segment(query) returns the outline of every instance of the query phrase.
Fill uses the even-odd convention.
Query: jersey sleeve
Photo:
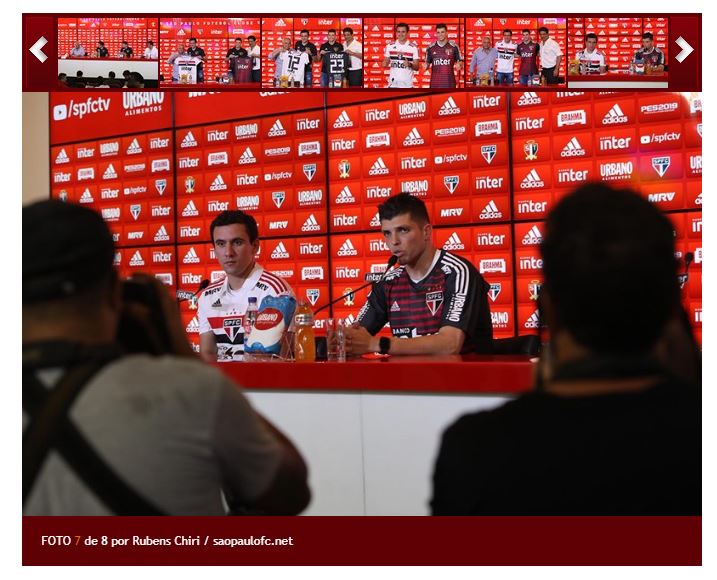
[[[480,275],[465,262],[451,256],[451,273],[447,276],[444,291],[444,299],[446,306],[443,310],[441,326],[451,326],[462,330],[467,334],[478,326],[481,305],[484,301],[484,296],[487,291],[485,283]]]
[[[433,60],[432,58],[432,54],[431,47],[430,47],[426,49],[426,56],[425,60],[426,64],[431,65]]]
[[[207,301],[202,294],[199,299],[198,302],[197,318],[199,323],[199,334],[203,334],[208,332],[212,332],[211,326],[208,321],[208,316],[209,314],[207,310],[208,306]]]
[[[385,288],[385,282],[381,282],[375,285],[366,302],[360,311],[357,318],[359,324],[367,330],[370,334],[375,335],[388,321],[388,309],[386,301]]]
[[[455,60],[456,62],[464,60],[460,50],[459,46],[455,43],[453,43]]]
[[[419,50],[418,46],[412,44],[411,49],[411,58],[417,61],[419,60]]]

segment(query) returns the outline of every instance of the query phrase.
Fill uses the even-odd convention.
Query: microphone
[[[336,299],[330,301],[313,312],[315,315],[334,304],[359,291],[369,286],[382,281],[391,269],[396,263],[398,259],[395,255],[391,255],[387,263],[387,267],[383,274],[376,280],[371,280],[352,291],[344,294]]]
[[[199,286],[195,292],[193,292],[186,290],[176,290],[176,296],[179,302],[190,300],[194,298],[203,290],[208,286],[209,286],[210,282],[208,279],[203,279]]]
[[[688,273],[690,265],[694,262],[694,252],[687,252],[684,259],[685,267],[683,273],[678,275],[678,281],[681,289],[683,289],[689,278],[689,273]]]

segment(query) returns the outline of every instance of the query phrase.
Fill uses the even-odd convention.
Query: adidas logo
[[[144,266],[145,264],[144,260],[139,250],[137,250],[134,254],[130,260],[129,265],[132,266]]]
[[[347,238],[341,246],[337,252],[337,255],[341,257],[350,256],[354,256],[358,255],[358,252],[352,243],[350,238]]]
[[[256,158],[250,148],[251,147],[247,147],[240,157],[238,161],[239,164],[252,164],[257,162]]]
[[[484,207],[479,216],[479,219],[483,220],[492,219],[499,219],[503,217],[502,212],[498,208],[493,199]]]
[[[345,316],[344,323],[346,327],[351,326],[356,320],[354,316],[350,313],[346,318]]]
[[[284,245],[283,242],[279,242],[279,243],[271,253],[271,259],[286,259],[290,257],[289,254]]]
[[[271,137],[286,136],[287,132],[283,126],[280,119],[277,119],[272,126],[268,132],[268,136]]]
[[[79,200],[79,203],[94,203],[94,200],[89,189],[90,188],[86,188],[82,194]]]
[[[545,186],[544,181],[540,177],[536,170],[532,169],[525,177],[521,183],[520,186],[521,189],[526,189],[541,188]]]
[[[344,186],[344,187],[336,198],[335,201],[336,204],[342,204],[355,203],[356,200],[348,186]]]
[[[460,114],[461,110],[454,100],[452,96],[449,96],[438,111],[438,115],[441,116]]]
[[[276,27],[285,27],[286,25],[285,21],[281,18],[277,20],[275,24]]]
[[[135,137],[127,149],[126,152],[127,155],[139,154],[143,152],[143,151],[139,143]]]
[[[542,243],[542,234],[535,224],[526,234],[523,238],[522,243],[524,245],[536,245]]]
[[[117,179],[118,176],[112,164],[110,164],[106,169],[104,173],[103,174],[103,179],[107,180],[112,179]]]
[[[602,125],[618,124],[627,123],[628,119],[617,103],[605,114],[602,120]]]
[[[181,148],[186,148],[197,147],[198,143],[193,135],[192,131],[189,131],[186,135],[182,141],[180,145]]]
[[[540,320],[539,315],[536,309],[526,321],[525,320],[524,327],[527,329],[535,329],[539,328],[540,324]]]
[[[154,237],[154,241],[156,242],[169,241],[169,236],[166,230],[165,226],[162,225],[156,233]]]
[[[443,249],[448,250],[465,250],[465,246],[464,244],[456,232],[453,232],[449,238],[443,246]]]
[[[337,129],[342,128],[349,128],[354,126],[353,122],[345,110],[343,110],[333,124],[333,128]]]
[[[217,300],[210,306],[213,308],[221,308],[222,306],[221,301],[218,297]]]
[[[301,231],[304,232],[319,231],[321,228],[316,219],[313,212],[307,219],[302,226]]]
[[[216,191],[227,190],[228,188],[221,175],[222,174],[218,174],[212,183],[209,188],[210,191]]]
[[[573,137],[566,145],[563,149],[560,154],[561,157],[574,157],[585,156],[586,153],[582,146],[576,137]]]
[[[69,163],[70,160],[64,148],[62,148],[56,157],[55,162],[55,164],[60,164]]]
[[[399,304],[398,305],[397,301],[394,301],[390,309],[391,312],[398,312],[401,310]]]
[[[377,212],[371,220],[369,225],[371,226],[369,227],[380,227],[381,224],[378,212]]]
[[[425,142],[424,138],[420,135],[419,131],[414,127],[409,133],[406,137],[403,142],[403,146],[406,147],[410,146],[423,145]]]
[[[542,99],[538,95],[537,93],[533,92],[524,92],[518,100],[517,103],[518,106],[537,105],[542,103]]]
[[[199,212],[194,203],[193,200],[190,200],[185,207],[182,212],[182,217],[194,217],[199,216]]]
[[[199,331],[199,325],[197,317],[195,315],[186,327],[186,329],[185,329],[187,333],[198,333]]]
[[[389,174],[389,170],[382,158],[383,157],[379,157],[374,163],[370,170],[368,171],[369,176],[381,175],[385,175]]]
[[[197,254],[193,246],[189,248],[189,249],[183,258],[183,264],[196,264],[200,262],[199,256]]]

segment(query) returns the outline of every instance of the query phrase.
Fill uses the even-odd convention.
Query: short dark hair
[[[77,70],[75,76],[78,78],[82,78],[83,76],[83,71],[81,70]]]
[[[342,32],[344,33],[348,32],[353,35],[353,29],[349,27],[345,27]]]
[[[524,29],[523,28],[522,33],[526,33],[530,34],[531,31],[528,29]]]
[[[67,74],[65,73],[59,73],[58,76],[58,80],[63,81],[67,79]]]
[[[511,35],[512,37],[512,30],[508,29],[504,29],[503,32],[503,34],[507,34],[506,33]]]
[[[391,197],[377,207],[380,221],[390,220],[400,215],[408,213],[414,221],[422,223],[429,223],[430,219],[428,213],[425,203],[420,199],[408,193],[403,192]]]
[[[645,32],[642,36],[642,39],[648,39],[652,40],[653,38],[653,34],[649,32]]]
[[[300,31],[300,35],[306,33],[308,35],[309,35],[309,31],[307,29],[303,29]]]
[[[396,23],[395,30],[402,27],[406,29],[406,32],[410,31],[409,30],[409,26],[408,24],[404,22],[401,22],[397,24]]]
[[[102,41],[98,41],[98,44],[104,46],[104,42]]]
[[[437,30],[442,29],[446,29],[447,31],[447,26],[446,24],[441,22],[442,23],[438,23],[435,28]]]
[[[127,78],[130,74],[130,71],[126,69],[122,73],[123,77]]]
[[[192,41],[197,42],[197,38],[195,37],[190,37],[189,39],[190,43]]]
[[[149,44],[153,46],[154,44],[152,40],[148,40],[147,43],[148,44]]]
[[[252,40],[256,41],[256,37],[253,35],[249,35],[247,38],[247,40]]]
[[[124,44],[128,44],[128,42],[124,40],[120,43]]]
[[[237,37],[236,39],[235,37],[235,43],[236,41],[243,42],[243,39],[241,37]]]
[[[334,32],[332,33],[336,34],[336,29],[332,28],[327,30],[327,34]]]
[[[544,32],[549,34],[549,31],[547,27],[540,27],[538,30],[539,34],[540,33]]]
[[[116,77],[116,73],[113,71],[109,71],[108,76],[111,79],[115,79]]]
[[[541,250],[543,260],[544,288],[548,294],[554,315],[553,324],[569,331],[577,342],[597,353],[614,355],[645,354],[653,347],[680,302],[672,224],[657,208],[640,195],[630,190],[618,190],[601,183],[590,183],[581,187],[561,200],[548,215]]]
[[[588,33],[587,35],[586,33],[585,39],[586,41],[589,39],[595,39],[596,41],[598,40],[598,36],[594,33]]]
[[[236,224],[245,226],[250,242],[253,243],[258,239],[258,227],[254,217],[240,210],[226,210],[217,215],[211,223],[210,228],[211,241],[214,242],[213,233],[216,227]]]

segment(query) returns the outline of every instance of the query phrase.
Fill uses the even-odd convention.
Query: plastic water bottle
[[[248,298],[248,304],[243,320],[244,340],[245,345],[249,336],[254,326],[257,317],[258,311],[258,307],[257,298],[252,296]]]
[[[294,353],[296,362],[314,362],[316,356],[314,331],[313,327],[314,319],[312,310],[305,301],[301,301],[296,311],[294,319],[295,330],[294,343]]]

